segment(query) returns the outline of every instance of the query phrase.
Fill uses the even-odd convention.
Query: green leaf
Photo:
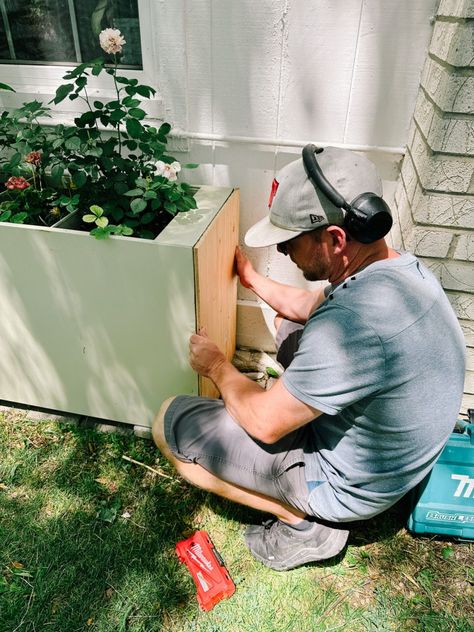
[[[22,156],[20,153],[16,152],[11,157],[9,161],[9,168],[12,169],[18,166],[22,161]]]
[[[82,220],[87,223],[95,223],[96,219],[97,219],[95,215],[91,214],[87,214],[82,217]]]
[[[172,203],[173,202],[166,201],[163,205],[166,211],[174,215],[175,213],[176,215],[177,208],[176,204]]]
[[[449,559],[454,553],[454,549],[450,546],[446,546],[448,547],[444,547],[441,552],[444,559]]]
[[[163,123],[160,127],[157,134],[166,136],[171,130],[171,125],[168,123]]]
[[[63,84],[57,88],[55,96],[49,103],[53,102],[57,104],[64,100],[69,93],[74,90],[74,84]]]
[[[91,146],[85,153],[86,156],[100,157],[103,153],[103,151],[101,147]]]
[[[102,72],[103,68],[103,66],[99,64],[96,63],[92,68],[92,72],[93,76],[97,76]]]
[[[80,138],[76,136],[73,136],[65,140],[65,147],[70,150],[76,150],[80,149],[81,143],[81,142]]]
[[[104,212],[103,208],[98,205],[91,205],[90,208],[91,212],[95,215],[96,218],[101,217],[104,213]]]
[[[182,165],[182,168],[191,169],[195,169],[199,167],[199,164],[195,163],[187,163]]]
[[[126,236],[129,236],[133,234],[133,229],[128,226],[124,225],[118,225],[117,228],[116,233],[119,234]]]
[[[135,184],[143,189],[146,189],[148,186],[148,182],[146,179],[142,178],[138,178],[135,180]]]
[[[118,122],[126,116],[126,112],[124,110],[118,109],[114,109],[110,115],[110,120],[114,122]]]
[[[104,105],[101,101],[95,100],[93,103],[94,107],[97,109],[101,110],[103,109]]]
[[[126,192],[122,194],[129,197],[139,197],[143,196],[143,189],[138,188],[134,188],[136,189],[132,189],[127,191]]]
[[[0,216],[0,222],[4,222],[8,221],[11,216],[12,212],[9,210],[5,210]]]
[[[122,220],[124,216],[124,212],[123,209],[118,206],[114,206],[112,209],[108,209],[108,211],[114,220],[114,221],[118,223]]]
[[[9,91],[16,92],[12,87],[7,84],[1,83],[0,81],[0,90],[5,90]]]
[[[108,225],[109,221],[107,217],[103,216],[98,218],[97,217],[96,223],[98,227],[104,228]]]
[[[144,192],[143,197],[146,200],[155,199],[157,198],[157,194],[155,191],[151,190],[148,190]]]
[[[136,85],[135,88],[136,93],[148,98],[156,93],[155,89],[149,86],[143,85]]]
[[[134,107],[134,108],[129,109],[128,114],[134,118],[140,120],[144,119],[146,117],[146,113],[143,109]]]
[[[192,198],[187,197],[183,197],[177,202],[180,208],[180,211],[188,211],[197,208],[197,205],[194,199]]]
[[[118,82],[116,83],[126,84],[126,85],[130,84],[130,80],[126,77],[122,76],[116,76],[115,79]]]
[[[96,117],[94,112],[88,111],[84,113],[77,119],[75,119],[75,121],[79,121],[84,125],[90,125],[95,123]]]
[[[16,223],[22,224],[27,217],[28,215],[28,213],[24,212],[19,212],[21,213],[17,213],[11,217],[11,222]]]
[[[78,91],[84,88],[87,84],[87,79],[85,76],[81,76],[75,81],[76,87]]]
[[[90,236],[91,235],[97,239],[102,240],[107,239],[110,235],[112,231],[110,226],[104,227],[106,228],[97,227],[90,232]]]
[[[83,73],[88,67],[88,63],[83,63],[78,65],[78,66],[71,70],[66,73],[63,78],[68,80],[77,77]]]
[[[124,106],[131,108],[137,107],[140,105],[141,101],[130,96],[128,96],[124,98],[122,102]]]
[[[147,202],[141,198],[137,198],[131,201],[130,207],[133,213],[135,214],[139,213],[144,210],[147,206]]]
[[[140,218],[140,222],[143,224],[147,224],[151,222],[155,219],[156,215],[154,212],[145,212]]]
[[[138,146],[137,142],[134,140],[126,140],[124,143],[129,150],[134,151]]]
[[[268,376],[276,378],[280,377],[279,376],[278,372],[273,368],[271,367],[266,367],[265,370]]]
[[[143,132],[143,128],[139,121],[136,119],[131,118],[133,119],[127,119],[126,124],[126,128],[129,135],[133,138],[138,138],[141,134]]]
[[[84,186],[87,182],[87,176],[85,172],[83,171],[77,171],[72,174],[72,179],[75,185],[79,188]]]
[[[125,195],[128,190],[128,185],[124,182],[116,182],[113,187],[114,191],[119,195]]]

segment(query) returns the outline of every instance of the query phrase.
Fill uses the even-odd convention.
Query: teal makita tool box
[[[407,524],[408,530],[418,534],[439,534],[461,539],[474,539],[474,410],[469,408],[469,422],[459,420],[444,449],[431,472],[413,491],[411,497],[411,511]]]

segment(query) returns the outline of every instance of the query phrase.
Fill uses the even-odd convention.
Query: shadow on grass
[[[174,552],[175,545],[192,525],[206,495],[175,478],[158,477],[121,459],[124,453],[156,467],[157,450],[150,444],[139,440],[65,428],[45,440],[38,435],[34,445],[15,447],[2,457],[0,467],[0,543],[0,632],[48,630],[62,632],[81,630],[152,632],[163,628],[170,617],[179,619],[189,600],[195,601],[195,590]]]

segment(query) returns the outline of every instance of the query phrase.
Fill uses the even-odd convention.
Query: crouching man
[[[280,284],[257,273],[245,255],[237,248],[236,261],[240,281],[276,310],[278,359],[286,370],[268,391],[238,372],[203,331],[190,337],[190,363],[194,370],[213,381],[221,393],[221,401],[182,395],[163,403],[152,430],[156,444],[183,477],[195,485],[236,502],[273,515],[273,520],[246,528],[245,542],[255,558],[277,571],[336,556],[346,545],[351,521],[369,519],[393,505],[430,471],[455,424],[462,396],[465,362],[464,342],[458,322],[438,281],[412,254],[393,251],[383,238],[391,227],[390,211],[382,198],[381,180],[372,162],[348,150],[328,147],[322,151],[311,145],[304,148],[303,157],[284,167],[273,183],[269,215],[247,231],[247,246],[264,247],[275,245],[280,253],[287,255],[309,281],[328,280],[325,290],[309,291]]]

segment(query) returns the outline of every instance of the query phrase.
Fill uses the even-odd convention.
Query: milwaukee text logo
[[[451,479],[459,481],[455,492],[454,493],[454,497],[460,497],[469,498],[472,496],[474,489],[474,479],[472,479],[467,475],[456,474],[452,474]]]

